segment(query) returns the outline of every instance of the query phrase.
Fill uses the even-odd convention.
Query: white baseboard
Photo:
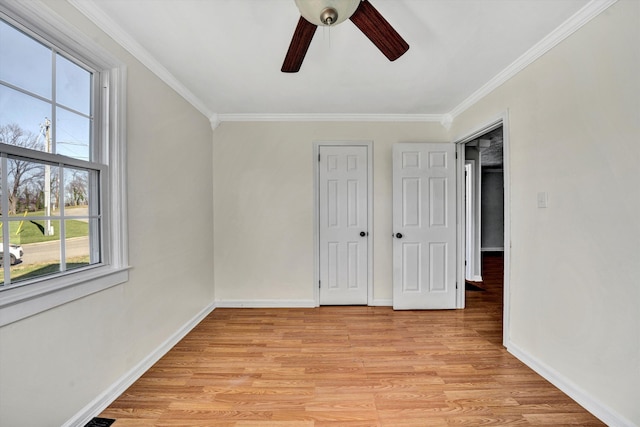
[[[199,323],[217,307],[212,303],[202,310],[165,341],[162,344],[98,396],[74,416],[64,423],[62,427],[78,427],[83,426],[99,414],[105,409],[118,397],[182,339]]]
[[[393,306],[393,300],[391,299],[375,299],[368,305],[371,306]]]
[[[314,300],[301,300],[267,299],[262,299],[258,300],[215,300],[215,306],[219,308],[314,308],[317,306]]]
[[[561,374],[538,359],[532,356],[516,345],[512,343],[508,343],[507,350],[517,358],[551,383],[582,406],[589,412],[609,426],[624,427],[638,427],[638,426],[599,401]]]

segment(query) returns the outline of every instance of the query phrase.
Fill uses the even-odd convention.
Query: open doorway
[[[498,127],[464,144],[465,145],[465,281],[477,285],[483,283],[483,256],[501,256],[504,251],[504,179],[503,156],[503,126]]]
[[[460,291],[461,307],[472,307],[487,301],[493,301],[487,306],[499,308],[503,315],[503,342],[506,342],[506,334],[508,319],[508,285],[509,253],[508,240],[508,161],[508,143],[505,130],[507,124],[501,119],[457,141],[459,158],[459,194],[458,199],[460,224],[458,241],[460,245],[458,274],[465,286]]]

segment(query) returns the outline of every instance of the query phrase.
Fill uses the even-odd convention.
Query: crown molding
[[[218,122],[243,122],[258,121],[265,122],[269,121],[276,122],[441,122],[444,115],[436,114],[378,114],[326,113],[310,113],[308,114],[216,114]]]
[[[575,32],[619,0],[592,0],[548,35],[512,63],[457,106],[446,115],[450,116],[454,119],[481,99],[513,77],[518,73]]]
[[[190,91],[131,36],[125,31],[92,1],[84,0],[66,0],[73,6],[103,31],[134,56],[138,60],[180,95],[195,108],[208,118],[213,114],[206,105],[196,96]]]
[[[209,119],[211,126],[212,131],[215,131],[219,126],[221,122],[219,115],[215,113],[214,113],[210,115]]]

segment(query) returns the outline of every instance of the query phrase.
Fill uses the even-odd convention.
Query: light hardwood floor
[[[114,426],[308,427],[339,426],[350,427],[501,426],[594,426],[603,424],[560,391],[509,354],[502,346],[502,257],[488,255],[484,259],[484,291],[467,291],[467,306],[465,310],[395,312],[389,307],[324,307],[313,309],[217,309],[99,416],[118,419]]]

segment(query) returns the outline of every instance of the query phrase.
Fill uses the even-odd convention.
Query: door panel
[[[319,219],[320,249],[319,253],[320,277],[320,305],[348,305],[367,304],[368,296],[368,172],[368,149],[364,146],[319,146],[320,161],[319,166]]]
[[[455,144],[399,143],[394,145],[393,152],[393,303],[395,309],[440,309],[455,308],[456,300],[456,257],[455,162]]]

